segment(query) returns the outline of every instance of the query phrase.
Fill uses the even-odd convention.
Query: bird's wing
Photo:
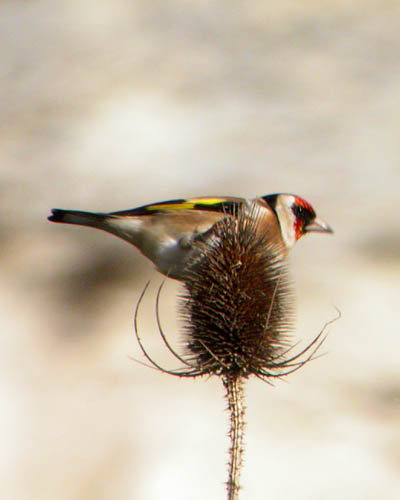
[[[201,198],[178,199],[160,202],[147,205],[132,209],[110,213],[109,215],[126,217],[135,216],[139,216],[152,215],[167,212],[187,211],[188,210],[215,212],[223,212],[232,213],[241,204],[245,201],[243,198],[225,197],[199,197]]]

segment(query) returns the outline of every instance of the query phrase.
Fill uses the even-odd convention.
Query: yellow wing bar
[[[230,198],[217,197],[213,197],[207,198],[201,197],[203,198],[194,198],[187,200],[191,202],[192,202],[196,205],[213,205],[222,203],[230,200]]]
[[[189,210],[194,208],[195,207],[195,203],[188,201],[183,201],[185,202],[175,203],[163,203],[151,205],[146,206],[146,210],[153,211],[175,210]]]
[[[116,212],[113,212],[109,215],[122,216],[133,216],[150,215],[158,212],[186,210],[202,210],[218,212],[222,212],[231,207],[236,206],[244,201],[242,198],[205,197],[200,198],[182,199],[178,199],[142,206],[134,209]]]
[[[147,210],[155,211],[160,210],[181,210],[200,209],[204,204],[208,207],[213,205],[217,205],[229,200],[226,198],[216,197],[214,198],[195,198],[184,200],[174,200],[170,202],[163,202],[151,205],[146,206]]]

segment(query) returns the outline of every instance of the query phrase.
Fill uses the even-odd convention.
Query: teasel
[[[207,235],[196,243],[183,283],[183,291],[180,297],[179,307],[183,328],[184,355],[179,354],[171,346],[161,327],[159,313],[160,287],[156,302],[156,314],[159,331],[167,348],[182,365],[177,370],[168,370],[160,366],[147,352],[139,336],[137,325],[139,307],[146,288],[138,301],[135,317],[135,330],[138,341],[144,355],[155,369],[180,377],[195,377],[205,375],[215,375],[221,377],[226,393],[230,422],[229,474],[227,484],[228,500],[238,499],[240,486],[239,480],[243,454],[243,441],[245,422],[244,381],[252,375],[268,383],[292,373],[314,358],[324,339],[325,328],[303,349],[294,354],[290,335],[293,329],[295,316],[293,285],[289,275],[286,251],[281,241],[266,231],[262,215],[256,205],[252,204],[240,208],[217,223]]]

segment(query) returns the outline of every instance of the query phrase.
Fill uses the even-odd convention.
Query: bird
[[[150,204],[127,210],[105,213],[97,213],[72,210],[52,209],[52,215],[47,218],[50,222],[72,224],[92,227],[106,231],[134,245],[143,254],[154,263],[159,272],[169,277],[183,281],[185,277],[185,270],[196,241],[206,237],[217,222],[228,216],[234,217],[240,207],[255,207],[262,218],[262,230],[281,245],[286,254],[304,234],[312,232],[333,233],[331,227],[316,216],[314,209],[307,201],[297,195],[286,193],[277,193],[251,199],[236,197],[203,197],[171,200]]]

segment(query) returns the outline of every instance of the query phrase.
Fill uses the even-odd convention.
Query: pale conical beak
[[[304,229],[305,232],[318,232],[329,233],[333,233],[333,229],[327,224],[323,221],[317,218],[315,218],[311,223],[307,225]]]

